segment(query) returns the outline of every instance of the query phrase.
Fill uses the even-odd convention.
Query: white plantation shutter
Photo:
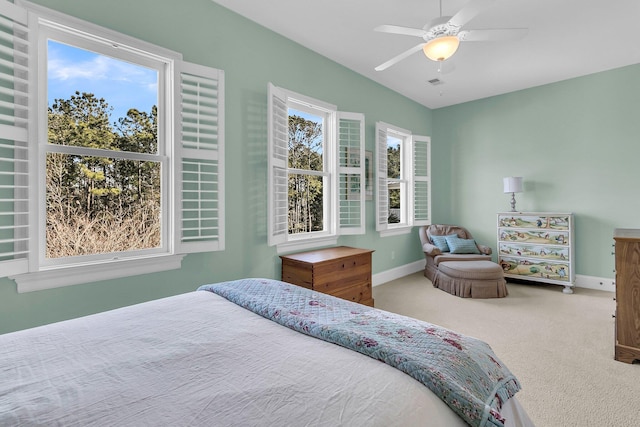
[[[224,250],[224,97],[224,71],[195,64],[183,62],[175,67],[178,74],[176,92],[177,111],[180,115],[176,128],[177,135],[176,158],[177,205],[176,214],[176,253],[185,253]]]
[[[287,173],[288,159],[288,119],[287,96],[284,90],[269,83],[268,88],[268,166],[269,170],[268,177],[268,245],[271,246],[286,242],[288,235],[288,177]]]
[[[413,147],[413,204],[414,208],[413,217],[413,225],[429,225],[431,222],[431,187],[430,176],[431,172],[430,157],[430,137],[422,136],[412,135]]]
[[[376,231],[386,230],[388,227],[388,216],[389,210],[387,176],[387,125],[381,122],[376,122],[376,154],[377,176],[376,211]]]
[[[3,0],[0,9],[0,266],[1,276],[9,276],[28,272],[29,249],[28,162],[28,130],[29,69],[28,65],[29,49],[27,18],[27,11]]]
[[[365,234],[365,178],[364,155],[364,115],[360,113],[350,113],[338,112],[338,190],[339,200],[338,204],[339,214],[339,226],[340,234],[346,235],[351,234]]]

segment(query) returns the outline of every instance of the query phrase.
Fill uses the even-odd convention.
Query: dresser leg
[[[574,290],[573,292],[572,286],[568,285],[564,285],[563,292],[563,293],[568,294],[573,294]]]

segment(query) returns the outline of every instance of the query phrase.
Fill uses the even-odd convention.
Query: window
[[[269,245],[277,245],[279,250],[303,249],[321,245],[335,244],[340,234],[364,234],[364,118],[362,114],[338,112],[335,106],[269,84],[268,98],[269,150],[269,220]]]
[[[330,206],[329,198],[330,194],[329,187],[324,183],[329,183],[330,175],[325,154],[326,150],[325,145],[326,123],[330,118],[330,114],[314,107],[300,104],[293,100],[288,110],[288,145],[287,168],[288,194],[288,235],[301,235],[317,233],[322,233],[331,228],[326,220],[330,220],[330,215],[325,215],[324,206]]]
[[[68,265],[92,260],[111,259],[115,253],[150,253],[167,252],[167,239],[161,235],[168,229],[161,212],[166,211],[167,179],[161,176],[169,168],[167,155],[169,142],[164,125],[166,114],[162,100],[167,98],[158,82],[163,80],[168,62],[126,54],[126,49],[112,47],[44,26],[40,33],[46,39],[47,59],[47,143],[41,145],[45,158],[44,170],[45,184],[43,225],[45,230],[41,265]],[[121,56],[134,57],[127,62]]]
[[[378,183],[376,203],[377,209],[377,230],[383,235],[390,235],[410,232],[412,226],[430,224],[430,138],[414,135],[408,131],[379,121],[376,125],[377,144],[376,157],[377,161]]]
[[[403,165],[402,156],[404,153],[403,147],[407,144],[406,140],[408,136],[403,135],[399,137],[387,134],[387,141],[386,155],[387,159],[387,179],[388,199],[387,201],[389,209],[388,216],[388,223],[406,225],[407,223],[407,214],[406,209],[400,208],[406,206],[407,202],[407,183],[408,177],[407,170],[407,166]]]
[[[224,211],[223,122],[224,72],[182,61],[179,54],[34,5],[25,10],[2,0],[1,40],[0,95],[5,106],[0,115],[0,125],[7,139],[0,140],[0,267],[17,282],[19,292],[86,282],[89,271],[92,281],[178,268],[185,253],[224,250]]]

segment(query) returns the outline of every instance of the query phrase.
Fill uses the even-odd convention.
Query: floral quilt
[[[299,332],[357,351],[399,369],[425,385],[471,426],[503,426],[505,421],[500,412],[503,403],[520,389],[519,382],[485,342],[426,322],[362,305],[280,281],[268,279],[243,279],[201,286],[199,290],[211,291],[249,310]]]

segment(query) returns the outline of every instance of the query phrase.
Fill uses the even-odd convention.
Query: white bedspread
[[[424,386],[400,371],[356,352],[295,332],[252,313],[210,292],[193,292],[73,320],[0,336],[0,425],[23,426],[41,425],[88,426],[360,426],[466,426],[464,422]],[[504,413],[511,416],[508,425],[531,425],[522,409],[511,399]]]

